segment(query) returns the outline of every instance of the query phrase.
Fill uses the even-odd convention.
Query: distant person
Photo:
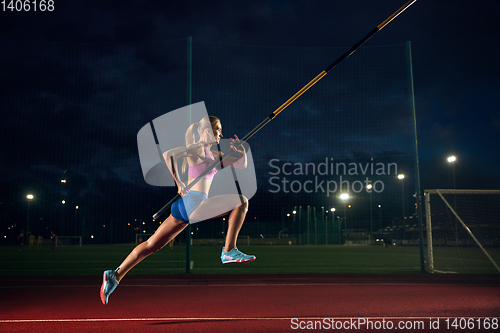
[[[36,238],[34,234],[31,234],[29,237],[29,249],[33,248],[35,240],[35,238]]]
[[[38,238],[37,244],[37,248],[38,248],[42,245],[43,241],[43,239],[42,235],[39,235]]]
[[[18,237],[19,245],[19,251],[21,251],[23,246],[25,242],[25,235],[24,230],[21,230],[21,231]]]
[[[255,256],[242,253],[236,246],[237,238],[244,221],[248,208],[248,199],[242,195],[229,194],[208,198],[208,194],[215,175],[219,170],[215,167],[189,190],[187,190],[176,169],[177,159],[183,159],[183,169],[187,171],[189,183],[193,182],[217,160],[222,157],[223,152],[215,152],[210,149],[214,145],[218,145],[222,136],[222,129],[220,121],[217,117],[210,116],[190,125],[185,134],[186,146],[172,149],[163,154],[168,167],[173,176],[178,187],[178,193],[182,196],[171,207],[171,214],[148,240],[136,246],[116,270],[108,270],[104,272],[100,293],[102,303],[107,305],[109,295],[113,292],[127,272],[149,255],[161,249],[187,227],[190,222],[204,220],[208,216],[207,211],[213,212],[215,207],[220,207],[216,211],[230,211],[226,241],[221,253],[221,260],[222,264],[249,262],[255,260]],[[246,152],[242,144],[237,146],[239,140],[235,134],[235,139],[231,139],[230,145],[234,152],[238,153],[239,157],[227,157],[221,165],[244,169],[247,165]]]
[[[51,248],[54,249],[55,249],[56,244],[57,236],[52,230],[51,233]]]

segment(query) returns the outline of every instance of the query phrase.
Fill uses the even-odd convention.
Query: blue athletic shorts
[[[171,215],[175,218],[185,223],[189,223],[189,216],[188,212],[192,213],[201,203],[201,202],[209,197],[203,192],[190,190],[186,196],[180,198],[173,203],[171,207]]]

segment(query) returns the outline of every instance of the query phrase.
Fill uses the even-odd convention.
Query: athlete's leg
[[[220,216],[225,215],[230,212],[228,223],[228,230],[226,236],[225,246],[222,250],[221,257],[222,264],[233,263],[241,263],[253,261],[257,258],[252,255],[247,255],[238,250],[236,246],[238,235],[244,222],[245,217],[248,210],[248,199],[242,195],[228,194],[213,197],[202,201],[199,205],[189,216],[189,220],[193,223]]]
[[[160,226],[152,236],[147,241],[136,246],[119,267],[119,269],[116,274],[117,281],[120,282],[126,273],[145,258],[151,254],[161,249],[182,231],[188,224],[177,219],[170,215]]]
[[[244,196],[240,196],[241,204],[232,210],[229,217],[225,246],[222,250],[221,255],[221,261],[223,264],[234,263],[242,263],[254,261],[257,258],[253,255],[249,255],[241,252],[236,246],[238,235],[240,231],[244,221],[248,207],[248,200]]]
[[[190,213],[189,220],[193,223],[225,215],[230,212],[228,224],[228,229],[226,237],[225,249],[230,250],[236,246],[237,238],[248,210],[248,200],[244,195],[230,194],[222,195],[212,197],[202,201],[194,211]]]
[[[233,209],[229,216],[228,223],[228,228],[226,236],[225,247],[225,251],[228,252],[232,249],[236,247],[237,239],[247,213],[249,204],[248,203],[248,199],[243,196],[239,196],[242,200],[242,204],[237,207]]]

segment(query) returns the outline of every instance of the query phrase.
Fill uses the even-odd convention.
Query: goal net
[[[80,236],[57,236],[56,239],[56,244],[55,242],[56,247],[69,246],[82,246],[82,237]]]
[[[438,190],[425,190],[426,229],[427,237],[427,259],[430,272],[465,273],[500,273],[500,190]]]
[[[250,246],[250,236],[240,235],[238,235],[238,239],[237,240],[240,245]]]
[[[135,244],[137,245],[145,241],[147,241],[152,234],[153,233],[136,233],[135,238]]]

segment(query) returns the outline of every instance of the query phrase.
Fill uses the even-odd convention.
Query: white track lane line
[[[142,321],[260,321],[283,320],[290,320],[294,319],[303,320],[316,320],[331,319],[336,321],[357,320],[361,318],[374,321],[383,320],[434,320],[438,319],[442,320],[460,318],[464,316],[458,317],[453,316],[441,317],[430,316],[422,317],[352,317],[302,317],[298,316],[296,317],[254,317],[240,318],[218,317],[197,317],[175,318],[98,318],[76,319],[8,319],[0,320],[0,323],[29,323],[52,322],[97,322]],[[466,318],[481,319],[492,318],[494,317],[476,316],[470,316]]]
[[[377,286],[440,286],[444,284],[440,283],[434,283],[431,282],[427,283],[259,283],[237,284],[229,284],[233,287],[264,287],[268,286],[270,287],[274,286],[278,287],[289,286],[366,286],[370,287]],[[227,284],[184,284],[159,285],[149,284],[121,285],[121,288],[132,288],[136,287],[145,288],[191,288],[198,287],[196,288],[205,287],[227,287]],[[0,289],[33,288],[95,288],[97,285],[40,285],[18,286],[8,286],[0,286]],[[478,286],[495,287],[499,285],[495,283],[472,283],[462,284],[459,283],[455,284],[449,284],[445,286],[452,287],[456,286],[463,287]]]

